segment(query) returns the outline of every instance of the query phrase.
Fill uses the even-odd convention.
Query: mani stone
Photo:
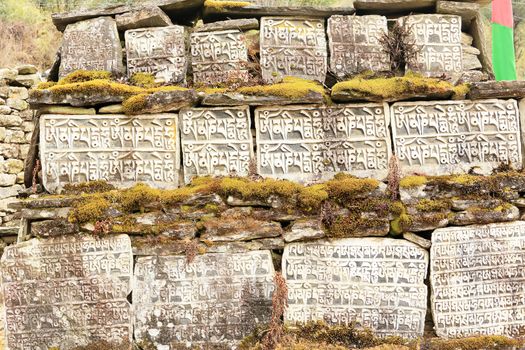
[[[324,20],[309,18],[264,17],[261,19],[260,42],[261,67],[263,80],[267,83],[273,83],[281,81],[284,76],[291,76],[324,82],[327,71],[327,47]]]
[[[330,179],[339,172],[347,172],[357,176],[381,178],[387,175],[388,161],[391,153],[388,129],[388,108],[386,104],[353,104],[351,105],[337,105],[328,107],[306,106],[262,107],[255,110],[255,118],[257,137],[257,155],[258,173],[263,176],[305,182]]]
[[[503,162],[521,169],[522,157],[518,103],[514,100],[479,100],[473,101],[404,102],[392,105],[391,110],[394,152],[398,157],[401,169],[405,172],[416,172],[431,175],[466,173],[474,166],[481,173],[490,174],[492,170]]]
[[[128,76],[131,77],[136,73],[149,73],[155,76],[156,80],[165,83],[176,83],[185,82],[186,75],[188,64],[186,53],[186,30],[184,27],[175,25],[167,27],[138,29],[126,31],[125,35],[128,70]]]
[[[427,288],[424,282],[426,277],[429,257],[427,251],[408,241],[382,238],[348,238],[337,240],[287,244],[284,251],[282,269],[288,288],[288,307],[284,316],[285,322],[296,323],[306,323],[310,321],[324,321],[330,324],[355,324],[355,326],[369,328],[379,337],[400,336],[404,338],[416,338],[423,335],[427,305]]]
[[[192,33],[190,41],[191,43],[191,54],[194,84],[215,85],[225,83],[245,82],[249,80],[248,66],[248,49],[242,33],[238,30],[227,30],[229,31],[207,32],[202,32]]]
[[[444,228],[433,231],[432,238],[430,280],[432,292],[431,305],[436,334],[440,337],[457,338],[484,335],[503,335],[511,337],[520,337],[525,326],[525,291],[523,261],[525,250],[525,222],[519,222]]]
[[[130,187],[140,181],[156,188],[176,188],[178,184],[179,156],[179,148],[176,123],[177,114],[153,114],[133,117],[121,115],[109,115],[91,116],[87,119],[85,115],[42,115],[40,119],[40,149],[44,187],[51,193],[60,191],[65,184],[104,180],[120,188]]]
[[[330,53],[330,65],[331,71],[335,73],[337,77],[342,78],[360,73],[364,71],[370,71],[377,72],[390,70],[390,61],[389,54],[384,50],[380,43],[381,36],[388,32],[386,17],[373,15],[369,16],[332,16],[328,21],[328,33]]]
[[[420,73],[426,76],[435,76],[439,77],[445,74],[452,77],[460,75],[463,70],[463,59],[461,41],[462,34],[461,29],[461,17],[453,15],[412,15],[398,19],[399,23],[404,24],[411,33],[411,39],[415,45],[416,51],[416,57],[407,63],[407,69]]]
[[[151,27],[163,27],[173,25],[170,19],[159,7],[153,6],[145,6],[117,16],[115,18],[118,30],[123,31],[133,29]]]
[[[270,250],[235,254],[211,254],[199,255],[191,262],[184,256],[161,256],[139,257],[135,267],[135,288],[133,294],[133,304],[135,308],[135,340],[153,344],[157,349],[201,348],[212,349],[235,348],[242,339],[252,333],[257,326],[265,325],[270,322],[272,301],[274,268]]]
[[[109,71],[118,76],[124,74],[124,70],[122,54],[122,50],[116,24],[113,18],[105,17],[100,17],[68,25],[64,33],[63,42],[61,50],[61,61],[59,73],[59,77],[62,78],[71,73],[77,70]]]
[[[90,236],[66,236],[43,240],[35,239],[7,247],[1,259],[2,271],[2,285],[4,298],[8,349],[48,349],[55,348],[68,349],[91,346],[98,341],[105,341],[120,349],[131,349],[132,333],[131,306],[126,299],[131,290],[131,281],[133,269],[133,260],[130,238],[124,235],[116,235],[102,238]]]
[[[229,175],[234,174],[240,176],[248,176],[249,164],[253,157],[253,143],[251,131],[251,123],[249,106],[241,107],[219,108],[194,108],[182,109],[179,116],[179,121],[181,140],[184,175],[185,182],[189,183],[193,177],[211,175]]]

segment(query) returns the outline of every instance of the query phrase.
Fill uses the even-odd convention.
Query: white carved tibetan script
[[[124,234],[110,237],[98,238],[87,236],[65,236],[40,241],[35,239],[6,248],[2,257],[2,284],[6,312],[7,346],[8,350],[47,350],[52,348],[69,349],[79,346],[91,345],[104,341],[122,349],[127,348],[131,350],[132,332],[131,307],[127,300],[127,296],[131,290],[131,282],[133,263],[130,238]]]
[[[284,76],[291,76],[324,82],[327,69],[327,47],[324,20],[316,19],[281,17],[262,17],[261,22],[261,32],[260,36],[261,48],[261,65],[263,80],[268,83],[279,82]]]
[[[177,114],[159,114],[157,115],[143,115],[130,117],[122,115],[79,116],[71,115],[42,115],[40,121],[40,149],[45,188],[52,193],[67,183],[75,183],[99,180],[105,180],[119,187],[129,187],[138,182],[143,182],[159,188],[175,188],[178,184],[179,157],[176,120]]]
[[[152,342],[160,349],[170,349],[180,345],[188,346],[192,348],[233,348],[259,325],[268,324],[271,315],[274,269],[270,251],[258,251],[238,254],[211,254],[199,255],[190,264],[186,256],[140,257],[135,268],[136,287],[133,294],[133,305],[135,305],[135,339]]]
[[[257,153],[259,175],[301,181],[310,181],[322,178],[329,178],[340,172],[348,172],[358,176],[368,176],[381,177],[387,174],[390,145],[388,130],[388,108],[382,104],[357,104],[353,105],[337,105],[328,107],[306,106],[264,107],[256,109]]]
[[[438,336],[454,338],[482,335],[503,335],[514,337],[522,335],[525,328],[525,271],[524,267],[525,245],[525,221],[518,222],[446,228],[435,230],[432,235],[431,262],[431,280],[432,292],[431,303],[435,329]]]
[[[188,108],[180,111],[180,129],[185,182],[189,182],[195,176],[236,174],[242,176],[247,175],[250,161],[253,157],[253,143],[251,131],[250,111],[248,107],[232,107],[228,108]]]
[[[427,273],[428,253],[414,244],[403,240],[368,238],[351,238],[329,241],[320,241],[308,243],[294,243],[286,246],[283,258],[283,271],[288,287],[288,300],[289,306],[285,314],[285,322],[307,322],[313,320],[323,320],[330,324],[348,324],[355,322],[358,327],[370,328],[379,336],[400,336],[408,338],[422,337],[427,306],[427,288],[424,282]]]
[[[394,152],[398,156],[402,169],[406,171],[415,171],[438,175],[465,172],[475,166],[488,173],[501,163],[511,163],[518,168],[522,165],[519,118],[519,112],[517,102],[513,100],[478,100],[472,101],[405,102],[394,104],[391,108],[393,137],[394,141]]]

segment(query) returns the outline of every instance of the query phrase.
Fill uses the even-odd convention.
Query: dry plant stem
[[[387,181],[388,181],[388,192],[391,197],[394,201],[399,199],[399,184],[401,179],[401,175],[399,163],[399,160],[395,154],[391,156],[389,161]]]
[[[281,273],[277,272],[274,278],[275,290],[272,299],[272,313],[269,330],[265,337],[264,337],[262,346],[264,350],[274,350],[281,340],[284,334],[283,323],[283,316],[285,311],[288,306],[287,299],[288,301],[288,288],[285,280]]]

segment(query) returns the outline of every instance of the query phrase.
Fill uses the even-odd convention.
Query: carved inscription
[[[105,238],[96,238],[89,236],[67,236],[40,241],[36,239],[6,248],[2,258],[2,284],[6,312],[7,348],[11,350],[47,350],[52,348],[69,349],[102,341],[131,349],[132,330],[131,307],[126,298],[131,289],[130,283],[132,274],[133,262],[130,238],[124,234]]]
[[[248,51],[243,34],[238,30],[227,30],[229,31],[209,32],[196,32],[191,35],[191,52],[194,83],[210,85],[230,82],[243,81],[247,81],[249,78],[247,67],[248,61]]]
[[[128,72],[129,77],[136,73],[148,73],[154,75],[157,80],[166,83],[174,83],[185,82],[188,63],[187,59],[185,38],[186,34],[185,27],[174,25],[174,26],[154,28],[146,28],[126,31],[125,36],[127,56]]]
[[[382,35],[388,31],[386,17],[382,16],[370,15],[372,16],[332,16],[328,21],[328,32],[330,51],[330,63],[331,71],[341,78],[368,70],[375,71],[390,71],[390,62],[389,55],[383,49],[379,42]]]
[[[115,21],[109,17],[101,17],[84,21],[68,25],[64,33],[61,54],[61,62],[59,72],[61,78],[77,70],[87,70],[108,71],[120,76],[124,71],[124,67],[122,61],[122,49]]]
[[[180,127],[184,173],[184,177],[187,184],[194,176],[215,175],[226,175],[234,173],[241,176],[247,176],[250,161],[253,157],[253,143],[251,131],[250,111],[248,107],[229,108],[193,108],[180,110]]]
[[[506,163],[510,162],[517,167],[521,167],[521,149],[519,119],[519,113],[517,102],[513,100],[480,100],[478,101],[416,102],[397,103],[392,106],[392,126],[394,142],[394,150],[404,170],[422,171],[431,174],[449,174],[461,171],[466,172],[473,166],[479,166],[484,172],[489,172],[502,162]]]
[[[285,322],[307,322],[313,320],[323,320],[331,324],[348,324],[356,321],[358,326],[370,328],[379,336],[400,336],[412,339],[423,334],[427,302],[427,288],[424,283],[428,264],[428,253],[414,244],[407,241],[388,239],[361,238],[307,243],[294,243],[286,246],[283,258],[283,270],[288,286],[288,308],[285,315]]]
[[[440,76],[446,73],[450,74],[459,73],[463,71],[461,39],[461,17],[452,15],[414,15],[398,19],[402,22],[405,21],[406,26],[412,31],[412,38],[418,52],[415,61],[408,63],[408,69],[422,73],[429,76]]]
[[[286,17],[262,17],[261,22],[261,32],[260,36],[261,48],[261,65],[263,80],[268,83],[280,81],[285,76],[292,76],[324,82],[327,70],[327,53],[324,21],[319,19],[292,18]]]
[[[119,187],[129,187],[138,182],[143,182],[159,188],[175,188],[178,184],[179,159],[176,121],[177,114],[160,114],[158,115],[144,115],[132,117],[121,115],[89,116],[43,115],[40,120],[41,126],[40,148],[45,188],[52,193],[67,183],[75,183],[99,180],[105,180]]]
[[[271,300],[274,287],[273,283],[274,269],[269,250],[237,254],[209,254],[198,256],[189,264],[185,256],[145,257],[138,259],[135,270],[136,286],[133,295],[133,305],[135,305],[135,339],[151,341],[160,349],[169,349],[181,344],[191,347],[219,348],[234,348],[242,338],[248,335],[259,325],[268,324],[271,314]]]
[[[431,263],[432,307],[436,334],[441,337],[467,337],[475,335],[505,335],[513,337],[522,335],[525,328],[525,272],[523,268],[525,247],[525,222],[519,222],[438,229],[432,233]]]
[[[388,108],[381,104],[356,104],[352,105],[340,105],[328,107],[303,106],[265,107],[256,109],[257,151],[259,175],[302,181],[308,181],[324,178],[330,178],[338,172],[348,172],[360,176],[386,176],[390,149],[388,130]]]

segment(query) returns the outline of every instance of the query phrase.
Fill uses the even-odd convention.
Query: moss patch
[[[145,88],[154,88],[158,86],[155,81],[155,77],[152,74],[139,72],[133,74],[130,79],[130,83],[133,85]]]
[[[463,85],[455,86],[448,82],[442,80],[424,77],[410,73],[403,77],[381,78],[374,78],[370,79],[359,77],[346,81],[338,83],[332,88],[332,93],[336,95],[348,95],[358,99],[367,99],[374,98],[378,100],[394,100],[402,98],[408,95],[449,95],[454,98],[460,99],[465,97],[466,93],[470,90],[468,85]]]
[[[312,92],[322,94],[326,100],[327,96],[324,87],[320,84],[316,82],[294,77],[284,77],[282,82],[276,84],[245,87],[238,88],[236,91],[242,94],[260,96],[275,96],[293,99],[298,99],[306,97]]]
[[[409,176],[402,179],[401,180],[399,184],[400,188],[412,188],[421,186],[426,184],[428,180],[425,176]]]
[[[116,188],[107,182],[102,180],[94,181],[76,184],[72,183],[65,184],[63,190],[62,195],[74,195],[89,194],[112,191]]]
[[[242,8],[248,6],[253,5],[252,3],[244,1],[233,1],[223,0],[225,1],[217,0],[206,0],[204,4],[205,7],[214,9],[214,10],[219,12],[231,9],[240,8]]]
[[[517,349],[521,348],[525,345],[525,341],[512,339],[502,336],[480,336],[476,337],[472,337],[460,339],[433,339],[429,341],[429,349],[436,350],[454,350],[458,349],[467,350],[500,350],[513,348]]]
[[[357,196],[372,192],[379,187],[379,181],[372,179],[360,179],[347,174],[341,174],[336,175],[334,179],[326,183],[328,193],[330,198],[343,205],[345,205],[355,199]]]

